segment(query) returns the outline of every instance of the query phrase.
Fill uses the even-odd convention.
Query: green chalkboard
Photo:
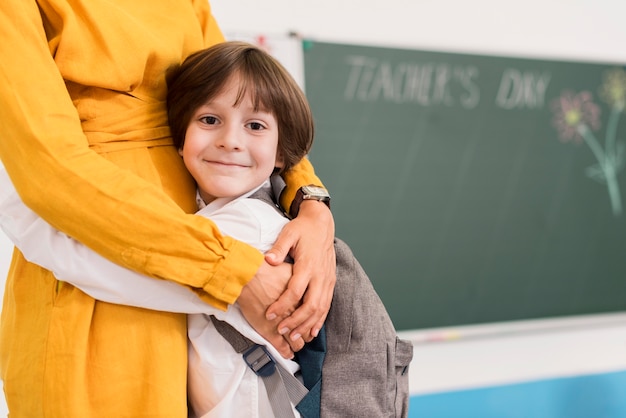
[[[320,177],[331,191],[338,235],[349,243],[365,268],[399,329],[414,329],[620,311],[626,308],[626,116],[623,110],[626,93],[626,73],[621,65],[512,58],[308,42],[304,42],[306,89],[316,120],[316,140],[310,157]]]

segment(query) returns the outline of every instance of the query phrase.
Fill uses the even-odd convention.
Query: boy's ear
[[[178,152],[179,156],[181,156],[182,158],[183,154],[183,149],[181,146],[178,150]]]

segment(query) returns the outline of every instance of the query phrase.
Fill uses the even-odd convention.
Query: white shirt
[[[206,304],[188,289],[173,282],[149,278],[114,264],[66,235],[56,230],[23,204],[4,169],[0,164],[0,226],[27,260],[52,271],[56,277],[77,287],[95,299],[107,302],[165,311],[187,313],[189,346],[188,397],[196,417],[209,418],[271,418],[273,414],[262,380],[246,365],[242,358],[216,330],[207,315],[212,315],[233,325],[239,332],[257,343],[267,346],[272,356],[293,374],[300,368],[297,363],[285,359],[247,323],[236,303],[225,312]],[[209,217],[224,234],[247,243],[263,252],[270,249],[279,233],[288,221],[269,205],[257,199],[246,199],[255,190],[235,199],[218,198],[199,211],[198,215]],[[259,187],[270,187],[269,180]],[[294,407],[295,417],[300,416]]]

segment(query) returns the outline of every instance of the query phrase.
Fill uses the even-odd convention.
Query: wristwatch
[[[330,209],[330,196],[327,190],[323,187],[312,185],[308,185],[302,187],[297,191],[294,199],[290,207],[290,217],[295,218],[298,213],[300,208],[300,204],[305,200],[314,200],[322,202],[326,204]]]

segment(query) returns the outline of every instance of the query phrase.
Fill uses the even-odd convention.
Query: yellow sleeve
[[[282,193],[280,197],[280,202],[283,208],[288,211],[298,189],[306,185],[314,185],[323,186],[323,184],[319,178],[315,174],[314,169],[309,159],[305,157],[299,163],[283,174],[283,177],[287,185]]]
[[[69,10],[65,1],[5,0],[0,11],[0,115],[1,126],[0,157],[24,202],[49,223],[120,265],[150,276],[174,281],[192,288],[214,306],[224,308],[235,301],[244,285],[252,278],[262,261],[262,255],[254,248],[219,234],[213,223],[204,218],[187,213],[154,181],[147,181],[145,175],[157,177],[168,170],[178,170],[178,177],[184,177],[182,164],[169,168],[151,161],[149,150],[128,153],[128,167],[122,167],[90,149],[77,109],[68,91],[66,74],[74,74],[83,81],[107,67],[107,52],[118,53],[129,40],[123,32],[108,45],[99,45],[93,38],[85,48],[89,33],[81,33],[80,19],[69,19],[62,29],[68,33],[54,33],[56,22],[49,17],[43,23],[42,13],[56,18]],[[120,74],[110,73],[100,78],[105,85],[96,89],[106,95],[132,71],[142,50],[126,47],[127,62],[120,63]],[[203,41],[223,39],[206,6]],[[115,16],[98,10],[90,10],[104,28],[109,25],[116,29],[120,26]],[[196,22],[201,7],[187,8],[179,18]],[[154,46],[157,51],[170,50],[183,42],[174,38],[168,46]],[[81,60],[81,52],[92,52],[101,62]],[[203,46],[193,35],[186,49],[197,49]],[[140,62],[137,71],[138,80],[146,76]],[[174,12],[149,9],[155,16]],[[158,60],[146,51],[146,62]],[[157,101],[163,98],[139,97],[144,101]],[[133,172],[142,163],[145,169],[141,172]],[[116,97],[128,98],[129,94],[120,93]],[[203,32],[199,25],[192,32]],[[80,68],[82,62],[93,67]],[[189,51],[181,51],[176,60]],[[166,34],[159,41],[169,40]]]

